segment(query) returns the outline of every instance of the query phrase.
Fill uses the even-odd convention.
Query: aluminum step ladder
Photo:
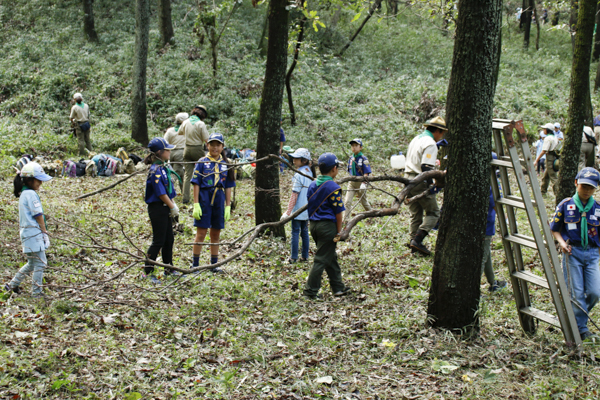
[[[562,269],[549,225],[545,205],[535,171],[526,133],[522,121],[494,119],[492,128],[493,138],[498,159],[492,160],[491,184],[496,206],[501,234],[519,318],[522,327],[527,334],[534,334],[536,330],[536,318],[562,330],[567,345],[580,345],[581,341]],[[534,307],[529,291],[530,285],[535,285],[549,290],[554,304],[555,314]],[[534,248],[540,257],[545,277],[537,275],[527,269],[524,264],[522,247]],[[526,235],[519,231],[515,213],[520,209],[526,212],[533,237]],[[509,174],[515,176],[518,186],[518,192],[514,195],[510,183]],[[530,176],[527,180],[524,171]]]

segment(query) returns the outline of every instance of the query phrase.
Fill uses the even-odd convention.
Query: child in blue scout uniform
[[[302,253],[301,262],[305,262],[308,260],[309,246],[308,219],[308,211],[304,211],[292,220],[291,258],[289,259],[290,264],[298,262],[299,235],[302,237]],[[292,183],[292,195],[290,198],[286,212],[283,214],[281,219],[285,219],[307,204],[307,193],[309,185],[312,183],[312,179],[306,176],[296,173],[293,178]],[[297,170],[314,178],[315,173],[311,169],[310,165],[311,157],[310,152],[304,148],[300,148],[290,155],[293,160],[293,164]]]
[[[587,326],[588,314],[598,301],[600,294],[599,252],[600,242],[598,234],[600,223],[600,204],[594,200],[593,195],[600,181],[600,173],[593,168],[585,167],[577,174],[575,182],[577,190],[574,196],[563,200],[556,208],[556,212],[550,225],[553,235],[558,242],[563,253],[563,270],[565,278],[571,297],[578,303],[579,307],[573,303],[573,309],[582,341],[592,335]]]
[[[348,171],[351,176],[369,176],[371,173],[371,168],[367,157],[362,154],[363,144],[361,139],[356,138],[350,141],[351,148],[354,155],[349,158],[348,163]],[[354,197],[357,192],[361,203],[366,211],[372,210],[367,198],[367,186],[366,182],[354,182],[348,182],[347,193],[345,197],[344,202],[347,208],[344,218],[347,219],[351,212],[351,204]]]
[[[490,188],[489,205],[488,210],[484,243],[484,257],[483,257],[481,273],[485,273],[489,285],[489,292],[495,292],[507,286],[507,282],[502,280],[496,280],[493,268],[491,254],[491,245],[493,237],[495,233],[495,224],[496,214],[495,203],[491,186]]]
[[[221,230],[230,218],[231,208],[231,188],[235,186],[234,169],[227,166],[228,161],[226,157],[222,155],[224,144],[223,134],[214,133],[207,139],[209,155],[199,159],[196,164],[191,182],[194,186],[194,208],[193,215],[196,229],[195,243],[203,243],[210,227],[210,243],[219,243]],[[199,260],[201,245],[193,245],[193,261],[192,268],[199,266]],[[211,245],[211,264],[218,263],[219,245]],[[223,273],[222,269],[214,267],[211,271],[215,273]]]
[[[20,269],[12,280],[4,286],[6,290],[17,293],[21,293],[20,284],[27,274],[33,272],[32,294],[37,297],[42,295],[43,275],[47,260],[45,252],[50,246],[50,242],[45,222],[45,217],[40,198],[37,193],[42,183],[53,179],[46,174],[41,166],[34,162],[28,162],[14,178],[14,194],[19,200],[19,217],[20,235],[23,251],[27,258],[27,264]]]
[[[162,263],[172,265],[174,236],[171,221],[179,215],[179,208],[172,200],[176,195],[175,187],[172,181],[172,175],[179,179],[179,175],[174,172],[167,163],[170,157],[171,150],[176,146],[171,145],[163,138],[153,138],[148,145],[150,153],[143,162],[151,164],[147,178],[145,196],[153,233],[153,241],[147,252],[149,260],[156,260],[158,253],[162,251]],[[155,283],[159,283],[158,279],[154,274],[154,267],[151,263],[144,266],[144,273]],[[165,269],[165,275],[173,275],[176,273],[169,269]]]
[[[335,238],[342,229],[342,214],[345,209],[342,199],[342,188],[332,180],[338,175],[338,159],[333,153],[324,153],[319,158],[318,163],[321,174],[316,181],[311,183],[308,189],[308,211],[310,223],[310,232],[317,245],[317,250],[314,257],[314,262],[303,291],[304,296],[314,299],[318,297],[318,293],[321,286],[321,279],[324,269],[329,277],[331,289],[335,297],[347,294],[351,290],[343,283],[341,271],[337,259]]]

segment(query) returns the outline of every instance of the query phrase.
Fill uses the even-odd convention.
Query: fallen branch
[[[146,172],[146,170],[141,170],[135,172],[128,176],[119,180],[112,184],[103,188],[97,190],[93,192],[82,195],[75,198],[75,200],[80,200],[100,193],[115,187],[118,185],[135,176],[142,173],[142,172]]]

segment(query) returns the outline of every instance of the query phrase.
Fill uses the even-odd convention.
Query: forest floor
[[[365,221],[352,231],[351,241],[338,244],[338,254],[346,283],[355,290],[349,297],[333,298],[324,276],[321,301],[306,300],[300,293],[311,265],[307,263],[288,265],[289,244],[272,238],[257,239],[240,258],[226,265],[226,276],[206,272],[152,285],[141,276],[140,265],[129,255],[108,250],[114,247],[136,253],[136,247],[145,250],[151,241],[150,226],[142,194],[145,176],[139,175],[100,195],[75,202],[73,198],[113,182],[116,178],[55,179],[42,186],[41,194],[52,238],[45,278],[47,300],[34,299],[28,294],[1,297],[0,304],[0,398],[171,399],[175,398],[248,399],[438,399],[447,398],[578,399],[597,398],[600,379],[600,348],[585,346],[580,354],[565,346],[561,332],[541,323],[535,336],[526,336],[519,325],[511,287],[490,295],[483,277],[480,317],[482,334],[473,341],[426,327],[426,311],[432,259],[413,255],[406,248],[408,211],[404,207],[397,216]],[[0,251],[3,261],[1,281],[6,283],[24,262],[18,239],[17,199],[8,195],[11,186],[5,181],[0,183],[2,208],[1,236],[6,238]],[[240,180],[235,194],[239,204],[223,234],[223,241],[235,238],[254,225],[253,180]],[[175,235],[175,266],[186,268],[191,264],[192,221],[190,208],[182,210],[183,232]],[[497,278],[509,280],[501,239],[495,235],[493,257]],[[376,208],[390,205],[390,197],[370,191],[369,199]],[[531,289],[534,302],[550,307],[546,291]],[[541,274],[539,259],[526,252],[524,261],[534,272]],[[283,176],[283,193],[290,193],[291,172]],[[91,243],[90,235],[107,250],[85,250]],[[376,185],[394,193],[399,189],[393,183]],[[552,212],[553,198],[548,196],[548,213]],[[222,258],[236,249],[222,248]],[[518,214],[520,224],[526,225],[525,214]],[[208,253],[204,250],[201,260],[208,263]],[[27,294],[31,289],[29,280],[23,287]],[[426,243],[435,242],[435,234]]]

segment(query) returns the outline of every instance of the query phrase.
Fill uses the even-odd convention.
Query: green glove
[[[202,216],[202,211],[201,207],[199,203],[194,203],[193,214],[193,218],[197,220],[200,220]]]
[[[231,214],[231,206],[227,206],[225,207],[224,216],[225,222],[228,222],[230,220]]]

